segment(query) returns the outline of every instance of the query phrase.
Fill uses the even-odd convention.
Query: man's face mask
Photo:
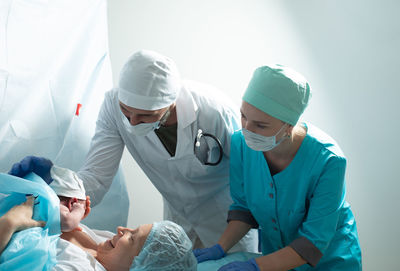
[[[161,125],[165,124],[170,114],[170,108],[168,108],[165,113],[161,118],[161,119],[155,122],[147,123],[142,123],[135,125],[131,125],[127,117],[123,114],[123,122],[127,131],[132,134],[136,136],[145,136],[149,134],[151,132],[160,128]]]
[[[254,133],[244,128],[242,130],[245,140],[246,144],[252,149],[256,151],[263,151],[263,152],[272,150],[274,148],[280,144],[285,138],[286,137],[282,137],[277,143],[276,141],[276,137],[283,129],[288,124],[284,124],[278,132],[273,136],[265,136]]]

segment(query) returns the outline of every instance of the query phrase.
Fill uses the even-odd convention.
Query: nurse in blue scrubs
[[[219,259],[252,228],[259,228],[262,256],[245,262],[234,262],[224,266],[218,270],[331,270],[352,271],[361,270],[361,253],[355,219],[346,198],[345,182],[346,159],[338,144],[328,135],[308,122],[297,122],[307,105],[310,95],[310,88],[304,77],[292,69],[278,65],[261,67],[256,70],[243,97],[241,112],[242,130],[235,133],[231,141],[230,176],[231,194],[233,201],[228,214],[228,226],[216,245],[212,247],[193,251],[199,262],[207,260]]]

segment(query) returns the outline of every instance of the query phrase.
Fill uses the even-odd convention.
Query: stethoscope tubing
[[[195,139],[194,144],[194,153],[197,146],[196,147],[196,143],[197,143],[201,136],[207,136],[213,138],[217,143],[219,150],[219,157],[217,161],[213,163],[206,162],[203,164],[207,165],[214,166],[218,165],[221,161],[223,156],[223,150],[222,145],[220,141],[216,136],[212,135],[213,134],[199,132]],[[200,137],[199,136],[200,134]]]

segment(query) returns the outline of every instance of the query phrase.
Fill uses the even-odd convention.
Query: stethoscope
[[[202,161],[204,165],[216,166],[217,165],[221,162],[223,155],[223,150],[222,145],[219,139],[215,136],[211,134],[207,133],[202,133],[204,132],[200,129],[199,128],[196,138],[195,136],[194,147],[194,152],[198,159],[200,160],[200,159],[196,154],[196,149],[200,151],[200,145],[201,147],[200,139],[203,137],[209,137],[213,139],[216,143],[218,147],[219,151],[219,157],[217,161],[215,162]]]

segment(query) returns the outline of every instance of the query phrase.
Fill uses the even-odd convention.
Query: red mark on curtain
[[[82,104],[78,103],[76,109],[75,115],[78,116],[79,116],[79,112],[82,106]]]

